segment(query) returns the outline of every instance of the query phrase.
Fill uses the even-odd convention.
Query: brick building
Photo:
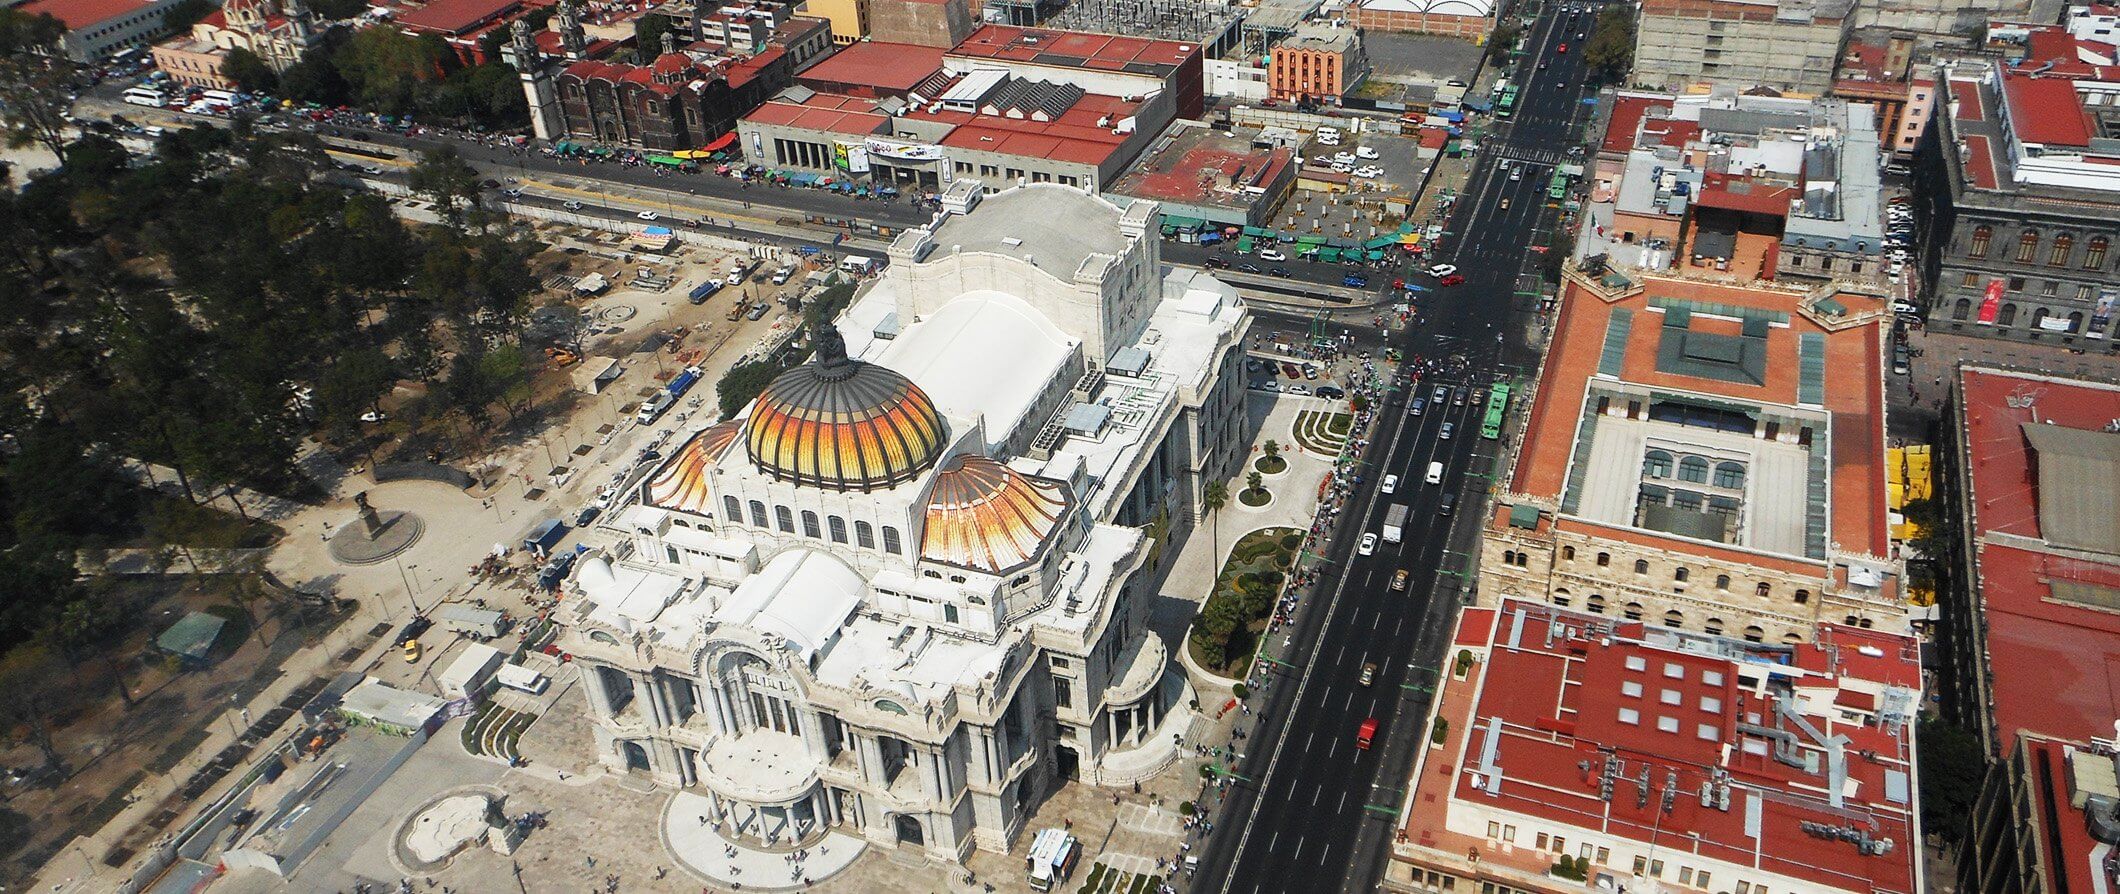
[[[1831,85],[1834,63],[1848,30],[1854,0],[1644,0],[1638,21],[1633,79],[1638,84],[1671,91],[1701,82],[1734,85],[1744,89],[1757,85],[1816,95],[1825,93]]]
[[[1359,32],[1355,29],[1312,24],[1299,29],[1296,34],[1273,48],[1267,69],[1268,98],[1276,101],[1338,105],[1345,94],[1359,85],[1369,71]]]

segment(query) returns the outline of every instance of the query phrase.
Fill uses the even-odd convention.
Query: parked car
[[[1262,260],[1270,262],[1285,262],[1288,258],[1284,253],[1276,249],[1266,249],[1258,252],[1258,257]]]
[[[1380,158],[1380,153],[1372,147],[1366,146],[1356,147],[1355,154],[1357,158],[1372,160]]]
[[[1370,282],[1367,277],[1360,274],[1354,274],[1350,273],[1343,277],[1342,286],[1350,288],[1366,288]]]

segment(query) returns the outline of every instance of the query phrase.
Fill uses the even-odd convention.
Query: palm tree
[[[1216,573],[1219,574],[1219,511],[1226,503],[1228,497],[1226,484],[1219,481],[1209,483],[1204,487],[1202,497],[1203,506],[1210,516],[1211,543],[1213,550],[1213,558],[1217,562]]]
[[[1247,474],[1247,490],[1253,492],[1258,492],[1263,490],[1263,475],[1259,472],[1255,470]]]

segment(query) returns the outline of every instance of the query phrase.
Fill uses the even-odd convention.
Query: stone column
[[[863,779],[881,788],[889,782],[884,777],[884,764],[879,741],[874,735],[856,732],[856,740]]]
[[[610,695],[606,687],[601,664],[585,663],[580,665],[586,693],[594,716],[600,720],[608,720],[613,718],[614,714]]]
[[[668,725],[654,672],[638,672],[633,675],[636,697],[644,709],[643,713],[649,721],[652,728],[661,728]]]

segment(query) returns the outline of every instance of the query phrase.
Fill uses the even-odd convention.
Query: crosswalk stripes
[[[1563,163],[1564,155],[1561,150],[1549,148],[1537,149],[1526,149],[1512,148],[1503,152],[1502,156],[1505,160],[1517,162],[1526,162],[1539,165],[1554,166]]]

